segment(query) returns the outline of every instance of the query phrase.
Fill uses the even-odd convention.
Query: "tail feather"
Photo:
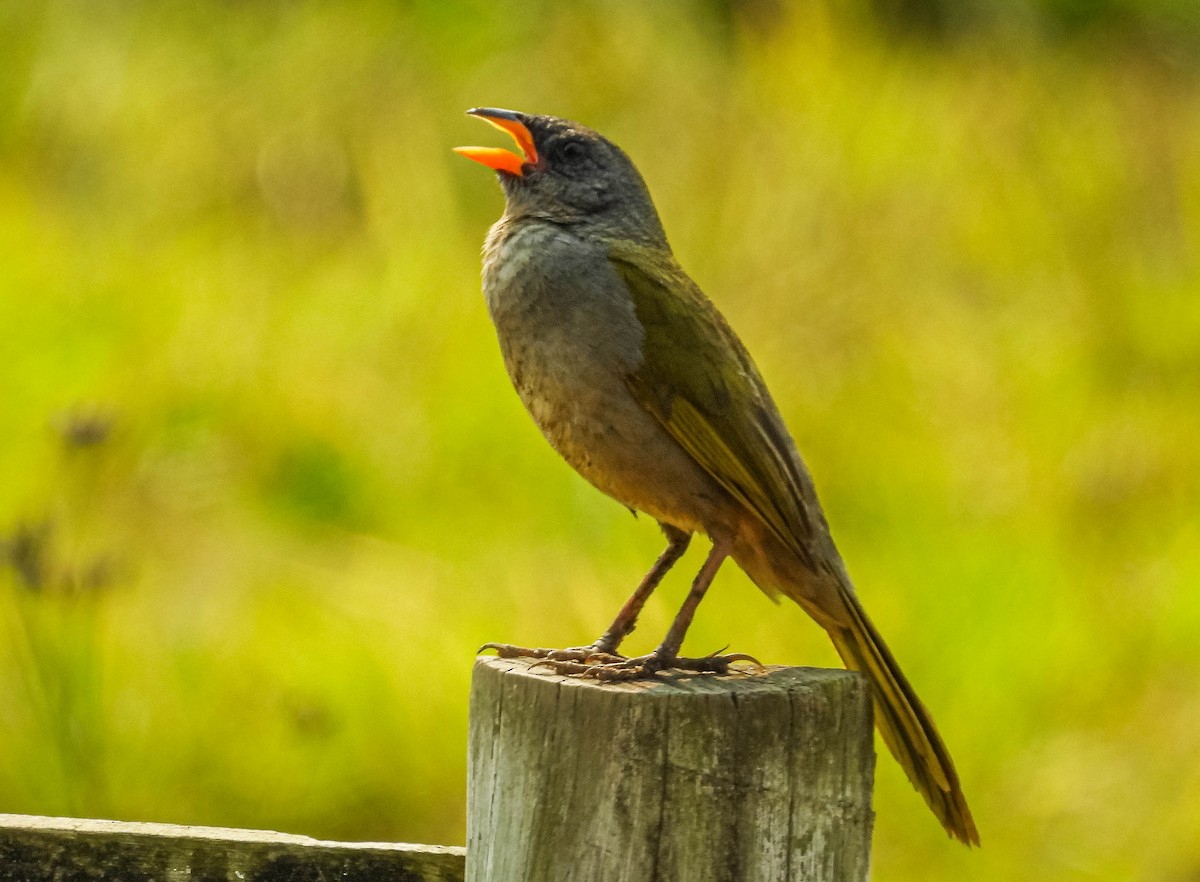
[[[847,667],[865,674],[872,684],[877,725],[889,749],[950,836],[968,845],[979,845],[979,836],[948,751],[941,739],[931,717],[902,672],[894,657],[852,591],[844,588],[842,594],[848,614],[848,625],[828,630],[834,645]]]

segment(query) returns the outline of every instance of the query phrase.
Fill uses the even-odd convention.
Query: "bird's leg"
[[[691,534],[666,524],[659,524],[668,539],[668,545],[645,576],[633,594],[626,602],[608,629],[593,645],[597,652],[615,656],[621,643],[635,628],[637,619],[646,601],[669,571],[685,552],[690,542]]]
[[[698,658],[680,658],[679,652],[696,610],[729,552],[728,542],[717,540],[714,545],[662,643],[651,655],[614,661],[604,660],[564,660],[551,663],[558,673],[578,674],[604,680],[627,680],[651,678],[661,671],[670,670],[704,673],[726,673],[733,662],[746,661],[763,668],[754,657],[739,653],[722,655],[715,654]]]
[[[695,612],[724,560],[728,556],[729,550],[723,542],[715,542],[701,569],[695,578],[688,594],[661,644],[648,658],[642,667],[653,667],[656,671],[677,666],[676,662],[689,660],[679,659],[679,653],[687,631],[692,622]]]
[[[687,631],[690,626],[697,608],[710,586],[721,565],[730,552],[729,542],[717,539],[704,564],[694,580],[690,591],[661,644],[652,654],[638,659],[629,659],[624,665],[633,673],[633,678],[652,677],[660,671],[672,669],[693,672],[726,673],[733,662],[748,661],[761,668],[756,659],[741,653],[721,655],[715,654],[698,658],[680,658],[679,653]]]
[[[616,653],[623,639],[635,629],[637,619],[646,601],[668,572],[685,552],[690,542],[691,534],[670,525],[659,523],[667,538],[668,545],[641,581],[633,594],[626,602],[606,632],[590,646],[555,649],[529,648],[497,643],[486,644],[482,649],[493,649],[503,658],[519,657],[544,659],[549,661],[592,662],[608,663],[625,661]]]

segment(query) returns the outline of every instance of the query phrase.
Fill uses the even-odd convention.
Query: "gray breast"
[[[485,251],[484,292],[511,379],[527,409],[551,445],[590,482],[625,505],[689,530],[702,528],[694,515],[708,507],[709,498],[724,495],[630,394],[625,379],[641,366],[644,335],[627,288],[612,268],[603,247],[594,245],[555,225],[533,222],[516,225],[503,221],[494,228]]]
[[[565,230],[550,224],[528,223],[515,228],[485,258],[484,291],[508,370],[519,395],[546,436],[576,468],[584,464],[588,451],[583,448],[594,435],[605,432],[606,412],[616,400],[629,398],[623,379],[640,364],[643,334],[632,303],[603,252]]]

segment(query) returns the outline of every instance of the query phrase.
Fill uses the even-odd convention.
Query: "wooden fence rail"
[[[460,882],[465,878],[465,848],[382,843],[353,843],[322,841],[301,836],[251,830],[0,814],[0,881],[5,882],[257,882]]]
[[[560,677],[522,661],[481,658],[476,663],[469,710],[468,849],[404,844],[331,842],[261,831],[0,814],[0,882],[334,882],[825,882],[861,882],[867,878],[872,815],[870,804],[874,761],[869,694],[861,677],[842,671],[778,667],[759,674],[666,678],[650,683],[610,684]]]

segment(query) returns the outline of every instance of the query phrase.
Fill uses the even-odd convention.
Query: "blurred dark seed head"
[[[284,698],[285,712],[295,732],[302,737],[314,739],[327,739],[336,733],[338,722],[334,712],[324,702],[317,698],[308,698],[290,694]]]
[[[50,596],[72,597],[98,594],[111,586],[118,576],[117,568],[112,558],[105,556],[94,557],[76,565],[63,559],[60,551],[56,550],[53,524],[48,520],[33,522],[27,521],[18,523],[8,537],[0,536],[0,569],[11,567],[18,585],[32,594],[42,594]]]
[[[115,418],[108,414],[97,411],[69,413],[59,418],[55,423],[65,445],[69,448],[86,448],[98,446],[110,438]]]
[[[38,593],[47,588],[48,578],[48,548],[51,529],[49,522],[44,521],[37,523],[22,522],[18,524],[11,535],[0,546],[0,561],[12,567],[19,584],[31,592]]]

